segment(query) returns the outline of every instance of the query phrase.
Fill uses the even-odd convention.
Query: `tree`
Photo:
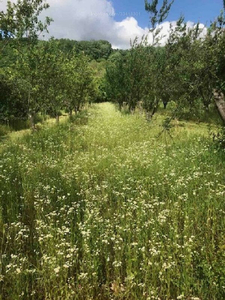
[[[76,73],[77,71],[77,82],[76,89],[77,87],[76,94],[73,96],[76,97],[76,103],[74,109],[76,113],[79,112],[84,105],[89,102],[95,97],[96,93],[96,88],[94,80],[93,71],[90,66],[89,63],[88,57],[87,57],[81,53],[81,54],[78,55],[77,66]]]
[[[43,110],[52,116],[56,118],[56,122],[59,122],[60,111],[63,107],[63,103],[65,96],[64,87],[66,83],[65,81],[64,66],[66,61],[66,57],[58,48],[58,43],[53,38],[47,42],[39,44],[39,55],[40,60],[39,65],[39,75],[40,81],[39,96],[42,100],[42,110]]]
[[[225,91],[225,76],[224,72],[225,62],[224,52],[225,40],[225,1],[223,1],[224,9],[220,15],[217,19],[211,26],[211,34],[207,42],[210,44],[209,52],[211,57],[211,65],[212,73],[214,81],[213,89],[214,99],[219,112],[222,119],[225,124],[225,95],[224,97]]]
[[[144,89],[143,107],[144,107],[147,113],[147,119],[151,119],[158,109],[160,101],[162,100],[164,104],[164,107],[166,107],[168,101],[168,93],[165,89],[165,86],[163,84],[165,81],[165,51],[158,47],[161,38],[160,33],[161,29],[160,27],[156,28],[167,18],[171,7],[174,1],[163,0],[161,7],[158,0],[153,0],[150,2],[145,0],[145,9],[150,15],[150,20],[151,26],[150,31],[153,37],[152,44],[147,46],[146,56],[145,61],[148,62],[145,66],[145,71],[148,73],[144,76],[145,82],[142,88]]]
[[[10,75],[13,75],[9,72],[4,71],[4,73],[0,68],[0,122],[1,122],[9,124],[11,118],[25,118],[27,114],[27,108],[25,104],[22,100],[25,94],[23,88],[22,90],[21,82],[19,79],[15,79]]]
[[[120,111],[124,102],[126,102],[127,103],[129,95],[128,94],[128,86],[129,82],[127,76],[128,76],[126,68],[126,64],[127,58],[126,56],[122,56],[119,52],[115,58],[110,62],[109,63],[106,69],[105,79],[106,85],[105,83],[107,98],[112,101],[118,103],[119,107]]]
[[[225,111],[224,88],[224,69],[225,65],[224,52],[224,29],[225,21],[224,10],[215,22],[211,25],[205,38],[200,38],[201,30],[198,23],[192,30],[188,30],[184,18],[180,18],[175,29],[171,28],[170,37],[165,47],[166,59],[164,68],[158,66],[155,70],[153,81],[149,82],[152,91],[159,95],[162,99],[167,97],[176,101],[179,112],[179,110],[184,108],[190,110],[192,115],[202,108],[207,112],[213,99],[213,95],[220,114],[224,120]],[[153,40],[157,45],[157,34],[156,26],[162,22],[167,16],[174,1],[163,1],[162,5],[160,8],[158,0],[146,1],[145,0],[145,7],[150,14],[150,19],[152,27],[151,30],[153,34]],[[159,69],[163,77],[157,72]],[[165,90],[165,94],[159,91]],[[223,4],[225,8],[225,0]],[[154,64],[151,65],[154,69]]]
[[[6,40],[9,38],[14,38],[19,41],[24,38],[28,39],[30,42],[36,41],[41,34],[46,31],[48,26],[52,20],[48,16],[43,23],[39,18],[41,12],[49,7],[49,3],[48,5],[44,0],[18,0],[15,4],[10,1],[7,2],[7,8],[6,12],[0,11],[0,38]]]
[[[45,31],[47,31],[47,27],[50,23],[51,19],[47,17],[43,23],[39,18],[41,12],[50,6],[43,0],[18,0],[15,4],[8,0],[6,12],[0,12],[0,39],[4,42],[1,43],[2,49],[14,38],[15,43],[9,43],[16,49],[17,55],[16,72],[14,72],[14,80],[16,76],[21,76],[26,92],[26,102],[28,106],[28,112],[32,128],[34,128],[34,117],[40,106],[39,92],[38,77],[38,63],[39,59],[36,46],[39,36]]]
[[[156,25],[161,23],[166,19],[168,15],[172,5],[174,1],[168,2],[168,0],[163,0],[162,6],[159,9],[158,5],[159,6],[158,0],[152,0],[149,4],[149,0],[145,0],[145,10],[150,13],[150,21],[153,29],[155,29],[155,27]]]
[[[94,77],[94,73],[90,66],[88,57],[81,53],[76,55],[75,48],[71,55],[67,59],[63,67],[64,85],[65,98],[64,96],[65,105],[71,116],[72,116],[72,112],[78,113],[84,105],[86,103],[91,101],[91,99],[95,98],[97,88],[95,84]]]

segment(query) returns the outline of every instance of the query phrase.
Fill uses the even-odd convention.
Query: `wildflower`
[[[56,267],[54,270],[55,273],[58,274],[60,270],[60,267]]]

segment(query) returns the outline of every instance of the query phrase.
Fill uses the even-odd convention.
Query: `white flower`
[[[60,267],[58,267],[54,269],[54,271],[57,275],[59,273],[60,269]]]

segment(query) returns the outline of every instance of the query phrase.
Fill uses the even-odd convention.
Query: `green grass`
[[[172,138],[165,132],[158,138],[162,116],[157,115],[151,123],[146,122],[142,115],[121,115],[111,103],[94,105],[89,111],[75,117],[73,122],[66,121],[58,126],[43,126],[41,130],[31,135],[26,134],[15,142],[7,142],[0,154],[0,207],[1,211],[0,242],[1,246],[0,289],[1,300],[32,299],[75,299],[79,300],[138,299],[182,299],[221,300],[225,298],[225,165],[225,153],[214,148],[206,125],[175,121],[171,130]]]

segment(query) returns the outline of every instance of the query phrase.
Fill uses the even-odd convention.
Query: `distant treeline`
[[[68,54],[75,50],[76,53],[82,53],[88,56],[92,60],[100,61],[104,59],[107,60],[117,56],[118,53],[123,54],[127,53],[128,50],[117,49],[113,49],[111,43],[105,40],[78,41],[69,39],[54,39],[57,45],[58,49],[64,53]],[[15,58],[13,48],[17,48],[18,40],[11,39],[10,41],[7,41],[7,45],[1,46],[5,41],[0,39],[0,45],[1,53],[0,66],[6,65],[5,64],[10,56],[10,61]],[[21,47],[21,43],[22,44],[26,45],[28,39],[24,38],[19,41]],[[48,41],[39,40],[36,42],[39,44],[44,44]],[[6,59],[5,62],[4,58]]]
[[[76,53],[78,53],[82,52],[89,57],[94,60],[99,61],[104,60],[102,59],[109,60],[107,59],[113,60],[120,54],[125,55],[130,50],[117,49],[113,49],[111,43],[105,40],[97,40],[83,41],[79,41],[68,39],[56,39],[54,40],[58,42],[58,45],[59,49],[63,52],[68,53],[74,49],[75,49]]]
[[[112,46],[109,42],[104,40],[100,40],[96,41],[97,40],[85,41],[79,41],[67,39],[56,39],[56,40],[61,51],[66,52],[70,52],[75,48],[76,53],[82,52],[87,55],[92,59],[96,60],[103,59],[108,59],[112,53],[113,51]]]

